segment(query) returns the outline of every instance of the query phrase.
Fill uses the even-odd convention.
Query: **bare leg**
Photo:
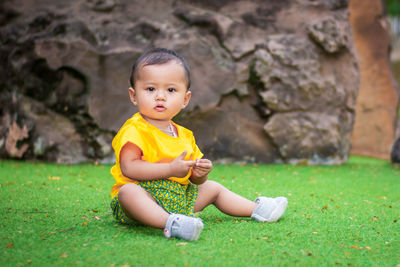
[[[120,190],[118,196],[120,204],[125,213],[128,217],[138,221],[146,225],[162,229],[165,227],[169,214],[160,206],[157,203],[154,199],[148,192],[138,185],[133,183],[125,184]]]
[[[226,214],[233,216],[240,217],[250,217],[257,205],[256,203],[249,200],[229,190],[220,184],[216,182],[212,181],[207,181],[199,186],[199,190],[198,197],[195,203],[194,212],[202,211],[206,207],[211,204],[215,205],[218,209]]]

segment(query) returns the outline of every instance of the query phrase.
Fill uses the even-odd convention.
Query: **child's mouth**
[[[157,105],[155,108],[156,111],[163,111],[167,109],[165,107],[161,105]]]

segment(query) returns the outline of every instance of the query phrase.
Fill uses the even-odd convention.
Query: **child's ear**
[[[184,102],[182,108],[184,108],[188,105],[191,98],[191,91],[187,91],[185,97]]]
[[[129,89],[129,94],[131,102],[136,106],[137,104],[136,98],[136,94],[135,90],[131,87]]]

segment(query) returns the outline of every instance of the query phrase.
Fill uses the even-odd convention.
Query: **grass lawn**
[[[400,169],[392,166],[386,161],[360,157],[351,157],[349,163],[339,166],[301,166],[283,165],[215,166],[209,178],[223,184],[230,189],[250,199],[255,199],[258,195],[273,196],[286,196],[289,201],[287,211],[279,222],[271,224],[255,222],[251,220],[226,216],[213,207],[209,207],[201,213],[205,227],[198,241],[191,243],[176,239],[169,240],[163,237],[162,231],[142,226],[131,227],[117,224],[109,212],[109,192],[114,180],[109,173],[110,166],[89,164],[70,166],[12,161],[0,161],[0,214],[1,218],[0,233],[0,266],[30,265],[35,266],[92,266],[272,266],[398,266],[400,262]]]

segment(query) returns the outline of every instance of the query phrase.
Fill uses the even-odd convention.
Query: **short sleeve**
[[[126,126],[121,129],[118,133],[113,140],[112,145],[115,152],[115,155],[118,162],[119,162],[119,157],[121,150],[126,143],[130,142],[138,146],[142,151],[142,154],[145,149],[145,143],[143,139],[138,130],[134,126],[130,125],[131,126]]]
[[[193,155],[193,159],[199,159],[203,157],[203,153],[200,150],[195,141],[195,139],[192,133],[192,141]]]

